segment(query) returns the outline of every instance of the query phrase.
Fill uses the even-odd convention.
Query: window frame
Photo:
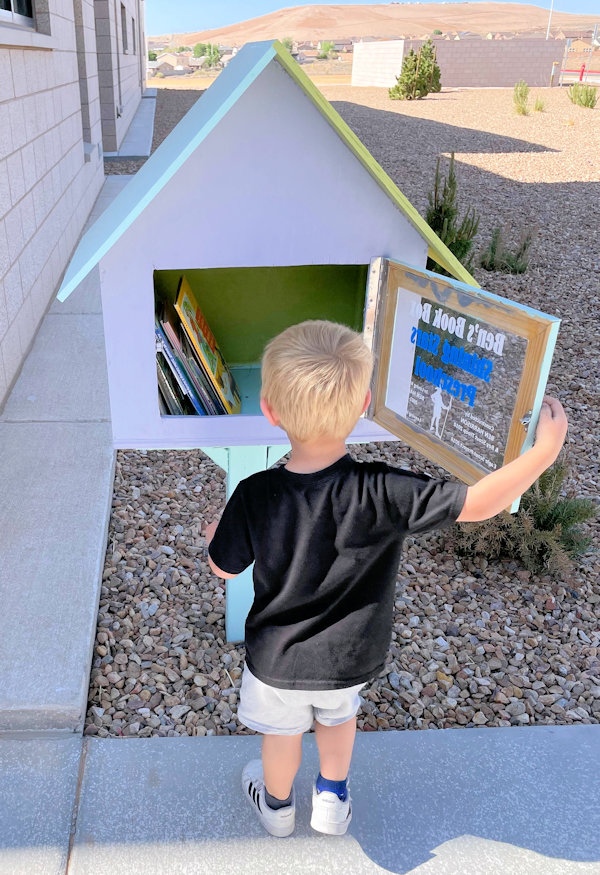
[[[136,24],[135,17],[131,16],[132,32],[132,54],[137,56],[137,51],[136,28]]]
[[[16,0],[8,0],[11,6],[11,10],[0,9],[0,27],[3,23],[10,24],[29,29],[35,29],[34,10],[33,1],[32,4],[32,12],[31,16],[26,16],[16,12],[13,9]]]
[[[122,50],[123,54],[129,54],[128,47],[127,19],[127,14],[125,4],[121,1],[121,24],[122,46]]]

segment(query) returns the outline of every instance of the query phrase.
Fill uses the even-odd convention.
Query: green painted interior
[[[303,265],[281,267],[225,268],[186,270],[161,270],[154,273],[156,295],[174,301],[181,273],[185,274],[228,363],[234,365],[259,363],[266,342],[288,326],[307,319],[326,319],[342,323],[362,332],[368,265]]]

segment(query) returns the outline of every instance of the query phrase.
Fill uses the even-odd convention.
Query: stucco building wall
[[[104,180],[101,106],[97,60],[95,6],[93,0],[34,0],[31,19],[10,20],[10,13],[0,15],[0,407],[14,383]],[[141,94],[137,83],[128,98],[127,117],[130,122]],[[127,0],[132,5],[140,5],[141,0]]]

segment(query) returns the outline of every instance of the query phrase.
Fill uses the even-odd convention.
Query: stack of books
[[[174,306],[165,301],[158,301],[155,319],[156,353],[160,412],[164,415],[216,415],[241,413],[240,393],[230,370],[221,353],[215,338],[198,305],[188,281],[183,275],[180,280]]]

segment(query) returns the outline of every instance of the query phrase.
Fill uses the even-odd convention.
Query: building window
[[[126,17],[126,10],[124,4],[121,4],[121,18],[122,32],[123,52],[127,54],[128,48],[128,39]]]
[[[136,37],[135,20],[136,19],[132,18],[132,48],[133,54],[136,54]]]
[[[31,26],[33,17],[32,0],[0,0],[0,22],[6,21],[16,24],[24,24]]]

